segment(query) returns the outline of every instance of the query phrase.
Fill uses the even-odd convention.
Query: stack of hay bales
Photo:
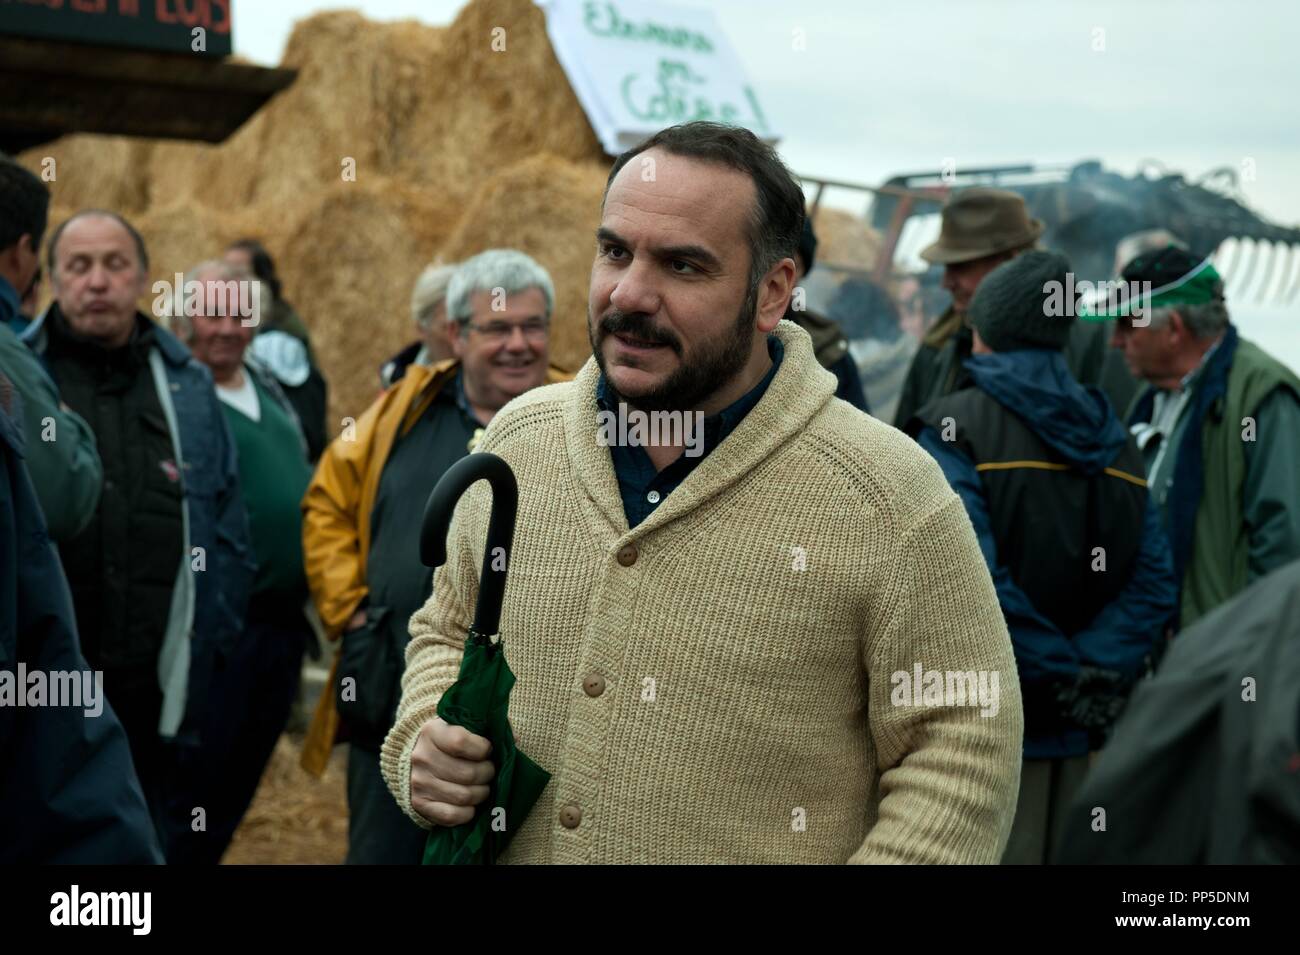
[[[561,367],[575,372],[590,354],[586,328],[587,289],[600,201],[609,164],[547,38],[544,13],[530,0],[470,0],[450,26],[436,29],[413,21],[375,23],[352,11],[321,13],[295,25],[282,64],[299,71],[297,81],[219,146],[77,134],[30,151],[21,157],[33,170],[55,158],[52,222],[88,206],[111,209],[133,220],[149,243],[153,280],[169,280],[243,236],[262,240],[277,261],[287,297],[306,323],[331,390],[331,431],[362,411],[377,394],[379,365],[414,336],[409,316],[409,292],[420,269],[436,258],[455,262],[488,248],[510,246],[528,252],[552,273],[558,294],[550,358]],[[873,264],[879,240],[857,216],[825,208],[817,218],[822,258],[844,264]]]
[[[881,251],[882,238],[862,217],[841,209],[823,206],[818,209],[813,221],[814,229],[818,238],[818,247],[816,258],[824,263],[867,271],[874,269]]]
[[[55,158],[52,222],[88,206],[112,209],[133,219],[150,245],[152,280],[169,279],[243,236],[259,238],[275,256],[287,296],[308,325],[331,389],[331,428],[365,409],[378,391],[377,366],[411,338],[409,291],[421,268],[436,257],[454,261],[496,245],[522,248],[552,271],[558,298],[551,360],[574,371],[589,355],[585,326],[586,285],[608,162],[549,44],[543,12],[530,0],[472,0],[446,29],[413,22],[375,23],[352,11],[319,14],[296,25],[282,65],[299,70],[298,79],[223,144],[208,145],[84,135],[66,137],[19,157],[37,172],[46,156]]]

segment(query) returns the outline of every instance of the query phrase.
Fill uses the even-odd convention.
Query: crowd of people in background
[[[204,306],[145,314],[151,253],[136,226],[114,210],[84,209],[48,229],[49,189],[15,160],[0,159],[0,667],[102,674],[103,715],[62,707],[0,708],[0,860],[218,863],[229,846],[299,697],[304,660],[326,646],[331,670],[307,732],[302,766],[319,776],[337,742],[347,742],[348,863],[419,863],[433,815],[416,800],[411,753],[419,734],[402,675],[434,663],[415,633],[452,625],[428,608],[465,598],[418,560],[421,513],[440,475],[495,434],[497,453],[556,484],[557,509],[596,507],[519,428],[488,427],[514,399],[573,378],[548,358],[556,298],[552,276],[523,250],[491,248],[458,263],[433,263],[414,279],[410,312],[414,338],[375,370],[376,401],[341,428],[330,425],[327,384],[305,319],[290,305],[270,252],[252,238],[218,250],[184,275]],[[592,406],[637,398],[630,372],[673,352],[686,371],[641,398],[647,407],[708,406],[706,467],[604,454],[623,534],[715,479],[759,432],[735,432],[748,415],[802,442],[798,468],[809,514],[838,513],[855,529],[898,471],[918,512],[897,534],[938,534],[922,549],[965,564],[919,567],[895,539],[870,545],[930,586],[873,626],[940,627],[935,612],[976,633],[970,660],[998,663],[1006,639],[1012,718],[943,728],[946,760],[980,748],[964,731],[1014,734],[1014,775],[993,771],[967,808],[989,832],[972,841],[1011,864],[1101,858],[1074,821],[1100,785],[1131,794],[1134,765],[1162,758],[1115,729],[1132,697],[1133,722],[1162,711],[1161,674],[1215,639],[1234,600],[1282,608],[1300,601],[1300,377],[1237,333],[1218,273],[1170,233],[1144,233],[1120,244],[1116,276],[1157,290],[1146,301],[1088,315],[1050,314],[1045,288],[1068,283],[1070,261],[1040,245],[1043,229],[1016,193],[978,186],[954,192],[943,208],[941,235],[921,256],[941,269],[950,305],[930,317],[915,277],[900,277],[894,295],[863,277],[843,280],[824,316],[791,293],[816,263],[811,217],[778,211],[793,187],[767,147],[703,122],[669,130],[616,162],[605,201],[625,211],[601,227],[588,324],[595,358],[568,388],[592,389]],[[719,190],[754,196],[769,240],[740,242],[751,278],[732,346],[745,368],[711,352],[717,379],[688,392],[692,342],[662,317],[686,307],[656,284],[686,279],[612,270],[659,247],[615,178],[628,155],[657,149],[665,182]],[[829,533],[827,551],[864,576],[818,598],[835,613],[865,601],[870,564],[851,542]],[[677,254],[701,276],[720,266],[692,250],[732,240],[672,208],[704,238]],[[745,649],[738,667],[830,665]],[[962,798],[921,793],[910,811],[944,817]],[[907,857],[901,832],[881,836],[861,857]],[[787,527],[792,513],[769,500],[752,529]],[[736,473],[785,474],[780,451]],[[532,409],[542,432],[569,412],[543,403]],[[923,758],[893,729],[894,765]],[[890,682],[873,671],[868,729]],[[868,705],[845,689],[843,729]],[[259,288],[257,315],[242,311],[238,288]],[[735,555],[734,566],[705,581],[757,574]],[[547,517],[535,525],[566,541],[572,529]],[[714,409],[731,376],[750,385]],[[873,410],[866,397],[878,388],[897,395]],[[716,523],[749,527],[743,507]],[[802,607],[799,590],[772,606]],[[1166,791],[1147,788],[1143,812]],[[52,299],[36,311],[43,279]],[[1190,840],[1171,832],[1168,853]],[[517,586],[537,587],[536,567]]]

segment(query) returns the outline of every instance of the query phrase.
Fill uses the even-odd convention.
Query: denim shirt
[[[610,453],[629,528],[638,526],[739,424],[761,399],[778,371],[784,355],[784,346],[774,334],[766,339],[772,366],[760,382],[735,402],[703,421],[702,452],[697,455],[684,454],[661,471],[657,471],[644,447],[611,442]],[[618,415],[618,401],[612,396],[602,372],[597,384],[596,397],[598,409]]]

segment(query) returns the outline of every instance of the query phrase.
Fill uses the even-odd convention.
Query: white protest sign
[[[664,127],[695,120],[711,120],[745,127],[773,144],[779,137],[712,12],[706,8],[633,0],[537,0],[546,12],[548,34],[557,56],[604,149],[613,156]]]

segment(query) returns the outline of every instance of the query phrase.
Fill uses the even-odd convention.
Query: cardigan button
[[[634,564],[638,556],[638,551],[634,544],[628,544],[620,548],[617,554],[617,561],[621,566],[628,567]]]
[[[606,683],[603,677],[594,673],[586,677],[583,683],[583,689],[589,697],[595,698],[602,695],[606,687]]]
[[[560,812],[559,817],[561,824],[567,829],[575,829],[580,825],[582,817],[582,811],[580,807],[575,804],[570,804],[563,807]]]

